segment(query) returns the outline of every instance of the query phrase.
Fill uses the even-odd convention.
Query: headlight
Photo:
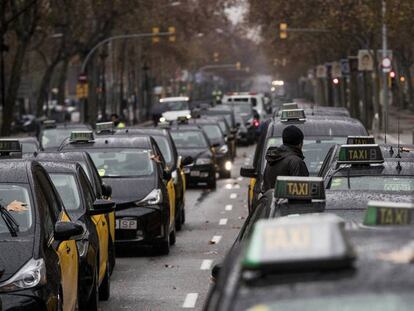
[[[228,146],[227,145],[223,145],[217,150],[221,153],[227,153],[228,151]]]
[[[191,115],[189,114],[187,115],[186,116],[187,119],[191,119]]]
[[[159,189],[153,189],[145,198],[140,201],[136,202],[136,205],[139,206],[150,205],[154,205],[159,204],[162,200],[162,191]]]
[[[226,161],[225,164],[225,169],[228,171],[230,171],[232,167],[232,162],[230,161]]]
[[[209,164],[211,163],[211,159],[207,158],[200,158],[198,159],[197,159],[195,164],[198,165],[202,165]]]
[[[165,117],[161,117],[159,120],[161,123],[166,122],[166,118]]]
[[[84,257],[88,254],[87,253],[89,245],[89,241],[87,239],[77,240],[76,242],[78,249],[79,257],[83,258]]]
[[[0,284],[0,292],[6,292],[26,289],[36,287],[37,285],[41,285],[46,284],[46,267],[43,259],[34,259],[32,258],[13,276],[8,280]]]

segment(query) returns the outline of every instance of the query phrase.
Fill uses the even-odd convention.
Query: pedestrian
[[[302,150],[304,136],[302,131],[297,127],[293,125],[289,125],[282,131],[282,138],[283,144],[279,147],[270,147],[266,152],[266,156],[265,156],[267,163],[265,168],[262,188],[264,192],[274,188],[277,176],[310,176],[306,165],[304,161]]]
[[[111,116],[111,121],[115,124],[113,125],[117,128],[125,128],[126,126],[124,122],[122,122],[118,115],[115,113],[114,112]]]

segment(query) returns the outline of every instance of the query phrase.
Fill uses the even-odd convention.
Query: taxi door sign
[[[409,225],[414,223],[414,219],[413,215],[414,211],[414,204],[408,203],[382,202],[384,201],[370,201],[365,215],[363,224],[368,226],[385,225],[395,225],[393,226]]]
[[[300,177],[282,176],[278,176],[276,181],[275,188],[274,196],[277,198],[291,199],[296,200],[310,200],[314,199],[325,200],[325,193],[324,189],[323,178],[319,177]]]
[[[347,139],[347,145],[356,145],[375,144],[375,138],[372,136],[348,136]]]
[[[368,144],[366,145],[343,145],[340,147],[338,161],[336,161],[340,164],[360,164],[379,163],[383,163],[384,161],[382,153],[380,147],[376,144]]]

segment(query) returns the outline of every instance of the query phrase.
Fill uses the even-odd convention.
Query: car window
[[[172,154],[171,149],[168,142],[167,138],[162,136],[153,136],[153,137],[157,144],[164,158],[166,163],[170,165],[172,164]]]
[[[64,129],[52,129],[44,130],[42,134],[41,141],[42,147],[45,148],[58,148],[62,143],[65,139],[69,137],[72,131],[72,129],[66,128]]]
[[[218,125],[203,125],[202,127],[207,136],[211,141],[222,140],[223,136],[223,135]]]
[[[208,148],[208,143],[203,135],[201,131],[184,131],[178,132],[175,131],[171,132],[172,137],[177,148]]]
[[[75,175],[73,174],[65,174],[51,173],[50,176],[54,185],[58,192],[67,211],[71,211],[80,210],[81,208],[80,190],[77,185]]]
[[[94,194],[90,183],[85,174],[84,174],[81,169],[79,172],[79,180],[82,190],[83,188],[83,192],[85,199],[86,203],[89,209],[92,206],[96,199]]]

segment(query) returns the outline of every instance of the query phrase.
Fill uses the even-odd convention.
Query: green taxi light
[[[98,133],[109,132],[113,132],[114,128],[114,123],[112,122],[101,122],[96,124],[96,132]]]
[[[286,121],[295,120],[304,121],[306,118],[305,113],[303,109],[285,109],[281,111],[281,121]]]
[[[17,140],[9,140],[1,139],[0,142],[0,153],[2,154],[11,153],[13,152],[20,153],[22,152],[22,148],[20,142]]]
[[[54,120],[45,120],[44,122],[43,120],[43,124],[42,122],[44,128],[56,128],[56,121]]]
[[[355,257],[355,253],[346,238],[344,228],[344,220],[333,214],[324,213],[322,214],[303,215],[294,217],[282,217],[270,220],[261,220],[256,223],[253,233],[245,251],[242,265],[245,270],[276,271],[284,271],[291,270],[295,271],[329,269],[335,269],[349,267],[352,263]]]
[[[372,136],[348,136],[347,139],[347,145],[362,145],[371,144],[375,144],[375,138]]]
[[[274,197],[276,198],[294,200],[325,200],[325,195],[324,182],[322,177],[302,177],[282,176],[278,176],[275,185]]]
[[[285,103],[283,104],[282,105],[282,109],[285,110],[285,109],[289,110],[293,109],[297,109],[299,108],[297,104],[298,103]]]
[[[92,131],[72,131],[70,137],[70,142],[87,142],[92,141],[94,140],[94,136]]]
[[[403,225],[407,225],[414,224],[414,204],[410,203],[384,202],[385,201],[368,201],[368,207],[366,211],[364,219],[363,224],[369,226],[392,225],[396,226]]]
[[[339,151],[338,164],[368,164],[383,163],[384,159],[380,147],[376,144],[367,144],[365,145],[342,145]]]

